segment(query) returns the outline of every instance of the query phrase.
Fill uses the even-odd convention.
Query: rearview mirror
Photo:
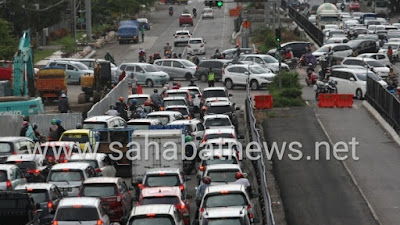
[[[350,81],[354,81],[356,80],[352,77],[351,76]]]

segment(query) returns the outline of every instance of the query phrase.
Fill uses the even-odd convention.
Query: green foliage
[[[294,71],[289,71],[291,72],[282,72],[282,88],[287,88],[291,89],[292,88],[301,90],[302,87],[300,83],[299,82],[298,73]],[[279,90],[279,76],[275,76],[273,82],[270,87],[270,90]]]
[[[279,89],[279,75],[275,77],[272,83],[269,88],[270,93],[273,95],[274,107],[284,107],[299,106],[303,106],[305,101],[301,98],[302,92],[302,87],[299,81],[297,72],[282,72],[282,89]]]
[[[281,91],[280,96],[287,98],[296,98],[301,97],[302,93],[302,91],[296,88],[286,88]]]
[[[73,37],[67,37],[62,40],[62,48],[61,50],[68,56],[76,52],[77,48],[77,45]]]
[[[13,56],[17,50],[17,40],[13,37],[11,36],[8,22],[2,19],[0,19],[0,33],[2,37],[0,39],[0,60],[10,60],[14,57]]]

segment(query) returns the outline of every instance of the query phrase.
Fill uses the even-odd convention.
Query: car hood
[[[378,72],[389,73],[390,71],[391,70],[387,67],[374,67],[373,70]]]

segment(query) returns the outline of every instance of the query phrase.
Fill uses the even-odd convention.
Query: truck
[[[134,43],[138,43],[139,41],[139,24],[137,20],[124,20],[119,23],[118,31],[117,32],[117,36],[119,43],[119,44],[126,43],[130,43],[131,41]]]
[[[375,14],[379,17],[387,18],[390,12],[389,6],[389,2],[386,0],[379,0],[375,2],[374,6],[374,10]]]
[[[0,191],[0,220],[2,225],[40,225],[39,215],[42,210],[40,208],[40,204],[35,204],[30,194],[17,191]]]
[[[108,91],[112,89],[112,83],[111,64],[109,61],[99,60],[95,60],[93,64],[94,70],[94,74],[86,74],[81,77],[81,85],[82,93],[78,97],[78,103],[82,103],[89,102],[91,97],[93,97],[93,103],[100,101],[108,92]]]
[[[155,126],[156,129],[150,128],[150,130],[135,130],[133,133],[133,141],[139,144],[140,148],[138,158],[140,155],[140,160],[133,161],[132,166],[132,183],[135,188],[141,183],[145,174],[148,169],[155,168],[164,168],[168,167],[173,168],[179,168],[183,170],[182,152],[182,148],[184,145],[184,131],[181,129],[171,129],[172,127],[168,129],[157,129],[158,126]],[[176,148],[176,152],[175,159],[171,159],[164,157],[164,151],[177,147]],[[171,156],[173,153],[169,151],[168,152],[167,156]],[[177,145],[173,147],[170,143],[172,142]],[[156,151],[156,147],[157,145],[160,151]]]
[[[325,25],[330,24],[335,24],[339,26],[341,21],[339,12],[337,8],[334,4],[330,3],[324,3],[318,7],[316,14],[316,23],[319,29],[321,30],[325,29]]]
[[[36,81],[36,85],[37,91],[38,91],[41,98],[45,101],[49,101],[56,100],[60,97],[62,92],[67,93],[67,81],[66,76],[65,69],[60,67],[48,67],[40,70],[37,77]]]

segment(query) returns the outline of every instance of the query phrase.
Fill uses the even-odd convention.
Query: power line
[[[28,8],[24,8],[25,10],[34,11],[41,12],[46,11],[50,9],[60,5],[66,1],[67,0],[59,0],[61,1],[53,5],[46,7],[48,8],[40,9]]]

